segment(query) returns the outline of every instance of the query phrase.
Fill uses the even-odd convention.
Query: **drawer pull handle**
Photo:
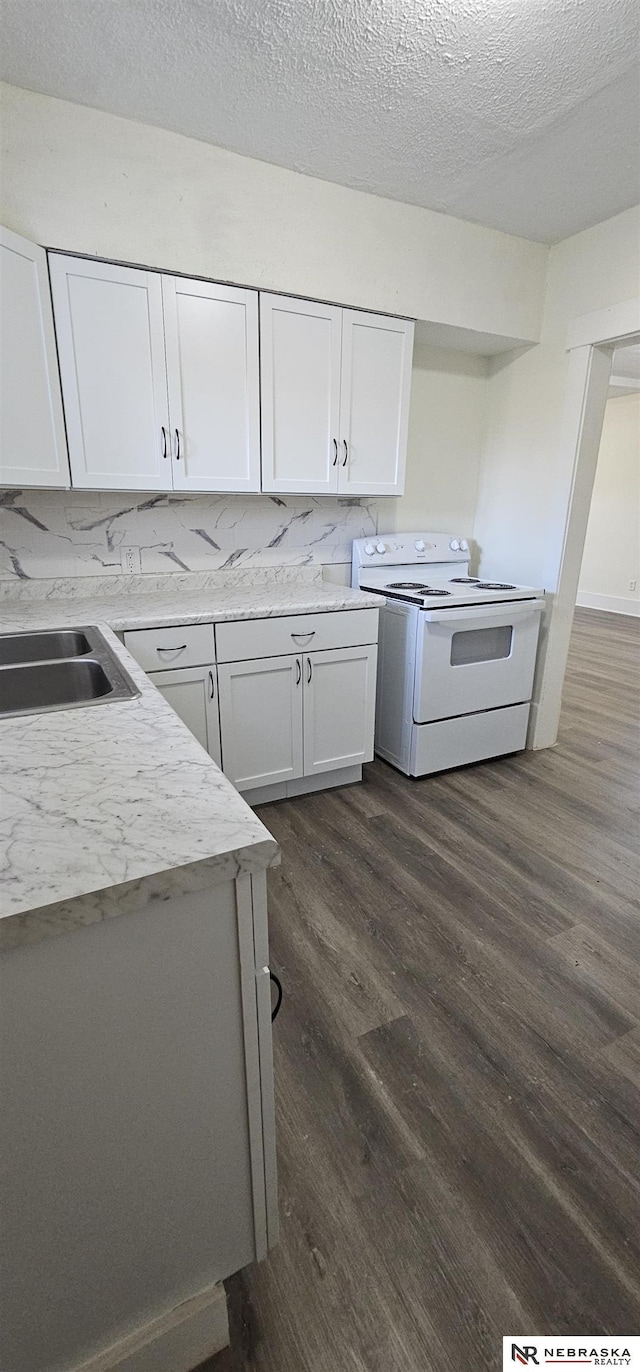
[[[183,651],[187,648],[187,643],[182,645],[170,646],[161,646],[157,647],[157,653],[175,653]]]
[[[314,629],[313,631],[309,631],[294,633],[296,632],[291,632],[291,636],[294,641],[301,639],[307,640],[315,636],[316,631]]]
[[[281,1007],[283,995],[283,991],[282,984],[276,974],[271,971],[269,973],[270,979],[276,987],[277,993],[275,1005],[272,1009],[271,1014],[271,1019],[272,1023],[276,1019]]]

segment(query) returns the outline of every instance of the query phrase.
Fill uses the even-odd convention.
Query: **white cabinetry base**
[[[300,795],[361,782],[362,778],[362,765],[328,771],[318,775],[310,776],[268,786],[241,791],[243,798],[251,807]]]
[[[76,1365],[72,1372],[191,1372],[207,1359],[228,1346],[229,1338],[225,1291],[222,1283],[217,1283],[169,1310],[88,1360]]]

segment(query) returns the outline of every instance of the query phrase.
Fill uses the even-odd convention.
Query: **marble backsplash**
[[[123,548],[139,549],[141,573],[196,572],[229,567],[350,563],[352,539],[377,533],[377,502],[306,496],[143,494],[66,491],[28,491],[0,490],[0,580],[117,575],[123,573]]]

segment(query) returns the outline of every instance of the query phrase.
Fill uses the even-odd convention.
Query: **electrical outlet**
[[[121,547],[121,563],[123,572],[133,574],[141,572],[141,563],[140,550],[137,546]]]
[[[629,581],[629,591],[635,592],[637,588],[637,579],[633,579]]]

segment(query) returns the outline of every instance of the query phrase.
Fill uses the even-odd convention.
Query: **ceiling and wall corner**
[[[94,0],[2,0],[2,76],[11,83],[175,131],[285,168],[551,243],[626,209],[639,199],[637,133],[640,96],[637,68],[640,10],[632,0],[453,0],[426,5],[410,0],[328,0],[319,5],[292,0],[118,0],[117,5]]]
[[[467,347],[477,334],[503,349],[539,338],[548,247],[495,230],[302,175],[154,127],[6,85],[1,88],[3,117],[2,180],[3,215],[8,227],[47,246],[412,317],[446,326],[447,345]]]

